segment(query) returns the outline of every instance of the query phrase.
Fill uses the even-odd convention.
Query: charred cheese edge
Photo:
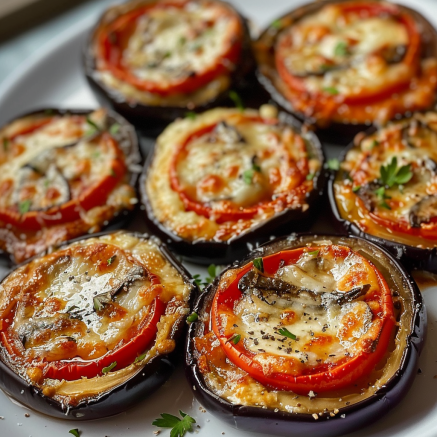
[[[384,227],[377,223],[368,215],[369,210],[380,217],[396,223],[402,223],[409,229],[415,227],[432,232],[435,227],[431,219],[437,215],[430,204],[428,221],[414,225],[414,211],[428,200],[437,199],[437,115],[434,111],[423,114],[417,112],[412,118],[392,123],[369,136],[360,139],[359,144],[350,150],[341,164],[341,170],[334,184],[335,198],[341,217],[354,223],[365,232],[389,240],[425,248],[437,247],[437,240],[419,237]],[[382,166],[387,167],[392,161],[394,157],[397,161],[397,171],[403,166],[410,166],[412,178],[404,184],[395,184],[391,187],[385,187],[383,198],[376,193],[383,185],[379,180]],[[344,177],[349,174],[353,180]]]
[[[256,205],[266,199],[275,199],[275,193],[283,193],[287,191],[287,187],[278,186],[271,192],[271,181],[275,172],[281,165],[281,154],[274,151],[279,137],[288,139],[286,150],[294,160],[308,159],[308,174],[314,176],[319,170],[321,165],[317,158],[310,158],[305,146],[303,150],[294,145],[294,141],[306,141],[290,127],[285,125],[271,125],[258,122],[249,122],[239,123],[240,117],[260,117],[260,112],[253,110],[245,110],[243,114],[237,109],[216,108],[190,119],[178,120],[170,125],[158,138],[153,159],[150,166],[144,188],[155,218],[168,229],[185,239],[190,241],[203,240],[225,241],[250,229],[266,221],[280,211],[286,209],[307,210],[309,206],[305,199],[293,194],[288,204],[259,211],[253,218],[217,223],[213,216],[207,218],[192,211],[186,210],[178,192],[172,189],[169,173],[176,145],[182,144],[189,135],[207,126],[218,124],[212,135],[222,136],[217,142],[207,143],[209,136],[205,135],[190,142],[187,148],[187,156],[177,167],[179,178],[185,185],[193,187],[200,202],[209,204],[218,209],[222,203],[230,199],[238,207],[244,208]],[[224,187],[211,192],[210,178],[218,177]],[[304,188],[310,193],[314,182],[309,178],[294,188]],[[265,106],[260,110],[275,115],[274,107]],[[256,156],[255,167],[253,160]]]
[[[17,119],[0,129],[0,209],[24,212],[43,211],[53,207],[59,207],[71,200],[80,198],[81,194],[105,177],[112,174],[111,161],[124,155],[124,161],[128,169],[125,175],[108,195],[106,203],[81,211],[81,217],[72,224],[66,223],[61,225],[47,226],[37,233],[6,225],[0,234],[2,249],[14,254],[17,261],[25,259],[39,252],[49,245],[89,232],[96,232],[123,211],[132,209],[137,202],[136,193],[129,180],[133,171],[139,172],[134,167],[133,156],[128,156],[127,150],[132,147],[123,126],[118,125],[111,135],[117,143],[117,149],[123,153],[116,156],[113,148],[109,149],[105,142],[98,139],[97,127],[103,130],[112,128],[108,125],[109,115],[104,109],[98,109],[87,115],[70,113],[60,114],[50,111],[38,113]],[[35,123],[52,119],[34,131],[16,136],[19,132],[24,131]],[[86,121],[87,116],[92,123]]]
[[[133,73],[136,79],[170,85],[177,78],[186,77],[209,69],[223,57],[232,27],[228,16],[222,16],[223,8],[236,15],[231,8],[221,3],[198,1],[188,1],[184,7],[167,6],[163,8],[152,8],[137,19],[135,31],[130,37],[122,58],[122,64]],[[97,67],[94,76],[110,89],[116,90],[128,100],[134,100],[146,105],[185,106],[189,103],[196,106],[215,98],[231,85],[230,75],[237,67],[227,62],[223,65],[230,71],[217,76],[207,84],[190,93],[171,93],[165,96],[143,90],[117,77],[108,70],[98,56],[98,48],[94,47]],[[117,16],[142,6],[144,2],[132,2],[115,8]],[[110,10],[101,21],[106,24],[114,19]]]
[[[109,323],[103,323],[107,316],[97,316],[97,312],[92,310],[93,290],[104,290],[109,281],[117,279],[114,275],[125,268],[125,264],[109,273],[99,274],[99,265],[107,266],[108,259],[96,260],[85,259],[81,263],[80,256],[67,262],[63,265],[50,264],[55,253],[39,258],[19,268],[6,278],[0,286],[0,313],[6,314],[12,303],[18,299],[21,309],[14,320],[13,328],[24,335],[26,340],[25,344],[32,346],[32,341],[38,341],[38,329],[27,329],[31,326],[50,321],[50,317],[65,314],[68,305],[73,304],[76,308],[70,310],[85,314],[82,320],[88,325],[82,336],[78,334],[77,343],[84,341],[95,342],[96,346],[106,344],[109,337],[129,331],[144,303],[139,293],[140,287],[132,286],[127,293],[122,293],[120,302],[113,301],[126,312],[119,320],[115,319]],[[175,347],[175,328],[190,310],[188,300],[192,288],[161,251],[158,241],[121,231],[115,233],[87,239],[73,244],[59,251],[61,253],[68,249],[93,250],[95,245],[105,245],[117,251],[126,253],[136,264],[144,266],[149,272],[159,277],[162,287],[161,299],[168,305],[157,326],[156,339],[146,352],[145,356],[139,361],[121,369],[116,368],[104,375],[70,381],[42,378],[37,368],[32,366],[32,362],[25,365],[17,365],[9,356],[3,344],[0,349],[2,360],[24,379],[41,390],[45,396],[51,397],[65,405],[74,406],[85,400],[99,397],[127,381],[138,373],[154,358],[172,352]],[[36,306],[36,311],[31,315],[26,305],[26,296],[22,296],[15,286],[21,283],[37,283],[40,279],[35,276],[42,270],[47,269],[49,288],[42,289],[37,293],[40,298],[44,297],[43,302]],[[48,356],[57,350],[57,343],[63,339],[59,337],[39,346],[41,355]],[[56,299],[61,303],[57,311],[52,304]],[[30,346],[28,351],[37,352],[38,346],[33,350]]]
[[[197,362],[206,384],[213,393],[234,405],[242,405],[287,412],[313,415],[328,412],[333,416],[338,414],[340,408],[358,403],[370,397],[383,387],[397,372],[402,361],[402,351],[406,345],[407,329],[399,329],[380,365],[363,379],[359,380],[351,387],[337,391],[322,393],[309,392],[306,396],[292,392],[274,390],[259,383],[247,373],[229,361],[222,350],[219,341],[210,328],[210,302],[205,304],[199,318],[205,325],[204,331],[200,330],[194,339]],[[337,336],[341,329],[342,311],[332,311],[334,307],[328,309],[324,315],[312,311],[309,305],[305,308],[299,308],[296,304],[295,325],[291,317],[281,317],[284,311],[255,298],[252,304],[243,299],[236,307],[245,323],[236,329],[241,335],[241,341],[250,337],[257,338],[257,346],[248,339],[245,344],[254,352],[263,355],[260,349],[287,356],[292,354],[307,363],[319,358],[335,361],[340,354],[353,351],[353,343],[359,341],[360,336],[371,328],[370,324],[351,336],[351,342],[345,342]],[[343,262],[334,263],[329,271],[321,271],[315,268],[310,256],[306,262],[296,268],[284,267],[285,271],[278,270],[281,277],[296,285],[322,292],[337,284],[340,291],[348,276],[355,276],[356,263],[362,256],[368,260],[371,253],[359,246],[356,253],[352,252]],[[400,292],[399,298],[393,298],[404,311],[394,310],[400,326],[409,326],[412,311],[408,308],[410,296],[404,295],[402,278],[391,276],[392,272],[387,269],[382,272],[384,277],[389,279],[391,293]],[[324,350],[321,347],[319,357],[302,349],[302,344],[305,348],[308,342],[317,337],[317,333],[331,335],[336,340]],[[279,336],[274,328],[275,323],[285,327],[297,337],[297,341],[286,339],[282,342],[283,336]],[[225,287],[235,280],[237,273],[233,270],[228,270],[221,278],[217,288]],[[309,242],[310,247],[325,246],[338,243],[330,240]],[[367,277],[370,283],[377,278]],[[277,337],[274,342],[271,337]]]

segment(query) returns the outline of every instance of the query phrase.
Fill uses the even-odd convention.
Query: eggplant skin
[[[437,273],[437,247],[430,249],[417,247],[397,242],[384,239],[374,235],[369,234],[361,230],[356,224],[341,217],[336,201],[334,191],[334,184],[337,172],[331,172],[327,185],[328,196],[331,209],[332,220],[337,231],[345,235],[351,235],[363,238],[375,244],[382,246],[407,268],[412,269],[425,270],[433,273]],[[340,163],[343,162],[348,152],[356,145],[352,142],[344,149],[339,158]],[[377,130],[374,126],[366,131],[365,135],[371,135]]]
[[[344,123],[332,122],[327,125],[317,125],[316,120],[302,113],[295,111],[291,104],[276,87],[271,79],[261,72],[263,61],[257,57],[256,48],[254,52],[257,63],[256,76],[259,82],[272,100],[284,110],[292,114],[301,120],[309,124],[316,124],[318,134],[323,142],[333,143],[346,146],[357,134],[369,128],[372,124],[371,119],[367,124],[355,123]],[[419,12],[404,5],[397,4],[396,2],[389,2],[395,4],[401,9],[413,17],[418,24],[423,37],[422,42],[422,58],[429,57],[437,57],[437,32],[432,24]],[[307,15],[314,13],[326,4],[334,3],[346,2],[350,0],[321,0],[319,1],[312,1],[289,12],[280,17],[274,21],[282,20],[294,22]],[[273,45],[280,31],[272,36],[271,31],[271,27],[266,27],[254,43],[268,44],[270,53],[274,53]],[[410,112],[406,111],[404,115],[408,116]]]
[[[177,343],[176,349],[168,355],[158,355],[151,360],[126,382],[102,395],[73,407],[68,407],[53,399],[43,395],[40,389],[29,384],[7,366],[4,362],[0,360],[0,389],[20,403],[36,411],[55,418],[82,421],[102,418],[118,414],[143,401],[146,397],[151,395],[169,378],[180,359],[187,327],[184,317],[180,318],[178,324],[173,327],[172,337]],[[183,278],[185,282],[190,284],[191,288],[188,304],[191,312],[194,301],[200,293],[190,274],[166,247],[162,242],[158,243],[161,252],[164,256]],[[111,231],[74,239],[64,243],[58,247],[60,249],[70,244],[92,238],[117,232]],[[130,232],[127,233],[141,239],[148,239],[150,235]],[[23,266],[37,257],[34,257],[16,268]]]
[[[100,104],[105,107],[110,107],[120,114],[140,129],[147,132],[155,132],[162,129],[168,123],[180,117],[184,117],[189,110],[198,113],[217,106],[234,106],[233,102],[229,97],[229,90],[233,89],[239,91],[249,90],[256,81],[254,74],[256,64],[252,51],[252,45],[248,22],[233,6],[226,2],[218,0],[214,0],[225,4],[238,15],[243,25],[244,31],[243,42],[239,62],[231,76],[231,83],[229,88],[221,93],[213,100],[207,101],[194,107],[178,106],[150,106],[134,101],[128,101],[116,90],[110,88],[95,78],[96,64],[93,52],[93,39],[101,21],[109,9],[101,16],[96,25],[90,32],[82,50],[82,66],[87,81]],[[145,0],[144,3],[152,3],[157,0]]]
[[[411,297],[412,318],[400,366],[391,379],[373,395],[363,401],[339,409],[339,413],[334,417],[324,414],[315,420],[311,414],[291,413],[258,407],[234,405],[220,397],[208,388],[196,361],[194,339],[202,322],[201,317],[189,327],[185,350],[185,367],[186,375],[195,397],[206,409],[229,425],[241,430],[272,435],[296,437],[304,435],[308,437],[333,437],[356,431],[376,421],[398,404],[409,390],[417,373],[419,357],[423,348],[427,326],[426,310],[420,291],[411,276],[390,253],[376,244],[355,236],[343,237],[336,235],[297,234],[272,241],[253,251],[241,261],[237,261],[222,273],[200,296],[194,306],[194,311],[201,316],[204,305],[214,297],[221,276],[229,269],[242,267],[254,259],[288,249],[302,246],[316,238],[322,240],[333,238],[341,238],[341,243],[360,242],[373,251],[384,257],[391,269],[399,274]]]
[[[198,241],[192,242],[182,238],[163,225],[155,216],[145,188],[146,182],[154,157],[153,151],[147,158],[139,183],[141,201],[145,208],[144,218],[148,229],[166,243],[171,249],[192,262],[204,265],[215,264],[228,264],[250,252],[250,247],[255,247],[268,241],[274,236],[280,236],[289,233],[291,228],[295,231],[307,231],[318,215],[318,211],[322,208],[320,200],[323,195],[328,175],[324,168],[325,158],[322,146],[316,134],[309,130],[308,135],[313,154],[321,161],[321,168],[313,180],[315,184],[306,201],[310,207],[305,212],[292,210],[285,210],[275,215],[266,221],[261,223],[238,236],[226,241]],[[301,133],[304,126],[289,114],[280,111],[278,118],[294,128]]]

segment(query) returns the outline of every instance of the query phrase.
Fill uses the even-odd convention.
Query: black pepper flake
[[[264,334],[263,336],[262,334],[262,339],[265,340],[269,339],[269,335],[268,334]]]
[[[265,353],[265,350],[263,349],[258,349],[258,351]]]
[[[74,276],[69,276],[68,280],[69,279],[71,282],[74,278]]]
[[[236,328],[239,326],[237,324],[233,324],[233,327]]]
[[[334,357],[337,355],[333,354],[330,354],[329,357]]]
[[[249,336],[250,335],[254,335],[254,331],[248,331]]]
[[[265,333],[265,332],[261,330],[260,332],[263,336]]]
[[[259,344],[259,342],[257,338],[254,339],[254,344],[257,345]]]
[[[288,354],[292,353],[292,349],[291,348],[287,348],[286,351],[287,355]]]

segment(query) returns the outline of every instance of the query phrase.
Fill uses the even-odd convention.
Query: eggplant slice
[[[228,424],[240,430],[284,436],[332,437],[352,432],[376,421],[399,403],[408,390],[417,372],[418,359],[423,347],[426,328],[426,313],[421,295],[415,283],[407,271],[385,249],[359,237],[344,237],[328,235],[310,235],[300,234],[275,240],[255,250],[241,261],[237,261],[216,279],[196,301],[194,311],[199,315],[198,320],[190,325],[186,347],[186,373],[195,396],[206,409]],[[239,270],[254,260],[296,248],[318,246],[324,244],[335,244],[348,247],[374,264],[389,286],[394,303],[396,318],[400,328],[395,330],[395,337],[389,345],[389,354],[384,357],[385,365],[378,373],[380,380],[370,388],[362,381],[357,384],[366,386],[365,395],[357,388],[357,395],[339,395],[335,393],[309,393],[305,396],[286,396],[275,390],[252,386],[253,396],[245,397],[246,405],[231,402],[232,389],[221,391],[226,381],[218,374],[216,379],[205,376],[205,372],[214,372],[215,366],[221,366],[219,359],[211,357],[211,367],[199,360],[199,353],[196,347],[197,342],[210,328],[210,310],[214,297],[224,282],[230,284]],[[291,287],[273,281],[258,273],[247,273],[239,282],[241,289],[254,286],[263,292],[273,287],[280,292],[290,293]],[[349,309],[357,302],[363,304],[357,296],[368,288],[365,286],[351,291]],[[274,409],[268,406],[269,399],[280,399],[282,407]],[[370,310],[363,311],[363,326],[373,318]],[[285,405],[293,406],[293,412],[284,410]],[[291,293],[297,293],[294,288]]]
[[[82,324],[87,323],[89,335],[83,331],[84,336],[93,336],[102,329],[94,322],[100,317],[102,324],[110,312],[124,318],[123,307],[135,311],[132,299],[141,299],[141,290],[157,278],[161,281],[160,289],[167,289],[162,301],[165,308],[161,314],[152,342],[122,368],[117,365],[85,380],[79,376],[60,381],[53,376],[39,378],[40,374],[33,365],[43,364],[42,357],[56,351],[56,346],[41,349],[41,356],[31,363],[14,359],[5,347],[4,340],[0,341],[0,387],[15,400],[34,410],[60,419],[81,420],[95,419],[117,414],[142,401],[164,383],[174,369],[186,326],[185,319],[190,310],[194,296],[198,290],[189,274],[158,239],[141,234],[120,231],[109,233],[104,233],[68,242],[49,254],[43,254],[16,268],[1,283],[0,302],[11,290],[8,285],[19,275],[25,278],[34,271],[47,271],[40,279],[52,291],[41,313],[41,302],[36,304],[34,318],[18,309],[14,321],[23,350],[30,351],[44,338],[55,338],[56,342],[75,346]],[[61,371],[63,366],[75,363],[79,366],[89,362],[74,358],[59,361]],[[104,328],[103,339],[114,334],[117,326],[124,327],[117,321],[110,330]],[[17,300],[19,309],[29,304],[21,293]],[[61,331],[69,328],[69,322],[78,328],[71,334],[63,335]],[[49,306],[59,299],[65,303],[65,308]],[[0,315],[4,332],[9,331],[5,326],[4,313]],[[106,254],[113,252],[119,255],[106,259]],[[94,259],[79,259],[89,253]],[[27,284],[23,284],[22,293],[28,293]],[[115,346],[115,350],[124,346],[122,341]],[[76,256],[63,255],[70,251]],[[33,276],[28,283],[37,280]],[[52,311],[59,312],[55,318]]]

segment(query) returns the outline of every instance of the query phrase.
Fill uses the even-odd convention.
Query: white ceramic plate
[[[158,430],[150,424],[163,412],[175,414],[180,409],[194,417],[201,428],[194,428],[199,437],[225,436],[230,437],[247,437],[252,434],[237,430],[222,423],[208,412],[202,412],[193,398],[181,365],[167,383],[152,396],[125,413],[109,418],[83,423],[54,419],[28,410],[14,402],[0,392],[0,437],[67,437],[71,428],[79,428],[82,437],[135,437],[154,436],[153,431]],[[81,46],[87,33],[97,17],[92,16],[68,29],[27,60],[0,85],[0,125],[19,114],[37,108],[54,106],[74,108],[97,107],[97,103],[90,91],[82,75],[80,57]],[[399,406],[383,419],[353,435],[357,437],[369,436],[382,437],[394,436],[399,437],[437,437],[437,381],[434,377],[437,373],[437,288],[430,288],[423,294],[427,306],[429,326],[427,343],[420,360],[421,373],[417,377],[411,390]],[[232,0],[235,5],[258,26],[263,27],[279,15],[303,2],[294,0]],[[416,8],[437,25],[437,2],[421,0],[420,4],[412,0],[400,2]],[[131,228],[140,231],[144,230],[141,217],[137,217]],[[187,264],[192,273],[205,273],[205,269]],[[316,230],[329,230],[321,217]],[[339,149],[330,147],[328,155],[335,156]],[[169,431],[163,430],[160,435],[169,436]],[[0,277],[4,268],[0,267]]]

